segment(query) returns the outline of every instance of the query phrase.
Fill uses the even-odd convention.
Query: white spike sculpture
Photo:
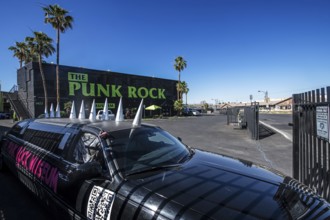
[[[143,99],[142,99],[139,107],[135,117],[132,124],[134,126],[132,127],[137,127],[141,125],[142,117],[143,108],[142,110],[143,106]]]
[[[68,118],[72,119],[76,119],[76,112],[75,108],[74,101],[72,101],[72,105],[70,115],[70,117]]]
[[[121,96],[118,107],[115,121],[117,122],[124,121],[123,109],[122,104],[122,98]]]
[[[85,119],[86,118],[85,113],[84,100],[82,100],[80,109],[78,118],[81,119]]]
[[[106,98],[103,110],[102,120],[109,120],[108,107],[108,102],[107,98]]]
[[[92,104],[90,113],[89,118],[89,120],[96,120],[96,108],[95,99],[93,99],[93,103]]]
[[[59,103],[57,103],[56,112],[56,116],[57,118],[61,118],[60,111],[60,107]]]
[[[48,117],[53,118],[55,117],[54,112],[53,102],[52,104],[51,102],[50,111],[50,116]]]
[[[49,116],[48,112],[47,107],[45,107],[45,111],[44,112],[45,118],[49,118]]]

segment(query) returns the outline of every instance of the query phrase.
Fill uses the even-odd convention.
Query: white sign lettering
[[[316,109],[316,120],[317,132],[317,136],[323,139],[329,140],[329,107],[327,106],[317,106]]]

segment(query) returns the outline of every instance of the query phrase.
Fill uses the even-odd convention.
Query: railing
[[[26,101],[26,105],[23,104],[24,99],[21,97],[20,93],[18,93],[18,101],[22,104],[22,108],[23,107],[25,112],[28,113],[27,116],[29,118],[31,118],[33,114],[32,113],[29,108],[28,104],[28,100],[24,100]]]
[[[309,187],[313,188],[328,201],[330,201],[330,168],[329,129],[330,87],[327,87],[299,94],[294,94],[293,97],[293,177],[299,180]]]
[[[241,109],[244,107],[230,107],[232,108],[228,108],[226,109],[227,119],[227,125],[234,124],[238,124],[238,114],[240,110]]]
[[[13,93],[18,91],[18,87],[19,86],[15,85],[10,89],[9,93]]]

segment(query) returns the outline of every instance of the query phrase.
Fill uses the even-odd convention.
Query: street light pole
[[[265,91],[258,90],[258,92],[260,92],[264,93],[264,100],[266,103],[266,107],[268,110],[269,106],[268,101],[269,103],[268,91],[267,90]]]
[[[210,100],[214,100],[215,104],[215,110],[217,110],[217,107],[218,99],[212,99]]]

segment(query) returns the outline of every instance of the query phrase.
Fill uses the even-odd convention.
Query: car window
[[[63,148],[59,148],[59,145],[63,137],[63,134],[52,132],[45,131],[41,130],[31,129],[29,126],[24,133],[23,138],[26,141],[37,146],[61,156]]]
[[[73,155],[75,162],[80,164],[89,162],[93,161],[97,161],[101,163],[104,163],[102,150],[101,147],[101,143],[99,139],[96,135],[87,132],[83,132],[79,137],[73,153]]]
[[[160,128],[152,127],[139,127],[139,128],[123,130],[122,131],[110,132],[111,136],[110,146],[112,154],[120,172],[125,176],[141,170],[157,167],[161,167],[180,163],[183,158],[187,158],[190,154],[190,153],[186,146],[179,141],[179,140]]]
[[[176,143],[173,140],[167,137],[162,134],[158,133],[154,133],[154,135],[149,137],[148,138],[150,142],[157,142],[167,144],[173,145]]]

